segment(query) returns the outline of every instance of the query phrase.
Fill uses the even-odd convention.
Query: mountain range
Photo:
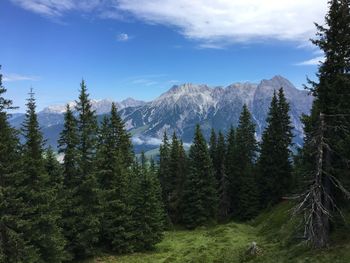
[[[257,84],[248,82],[244,83],[235,83],[225,87],[211,87],[207,85],[198,85],[188,83],[174,86],[154,100],[149,102],[140,101],[129,98],[120,102],[116,102],[120,114],[124,120],[127,128],[131,134],[136,153],[140,150],[148,150],[159,147],[164,131],[171,135],[174,131],[186,144],[190,144],[193,136],[195,125],[200,124],[206,138],[208,138],[212,127],[217,131],[221,130],[225,132],[232,126],[237,125],[242,107],[245,103],[251,112],[256,126],[256,135],[259,140],[266,125],[266,119],[273,92],[283,87],[287,99],[290,104],[290,115],[294,129],[294,143],[301,144],[303,136],[303,129],[300,118],[303,113],[308,114],[311,108],[313,97],[309,95],[307,91],[297,89],[292,83],[282,76],[276,76],[271,79],[262,81]],[[45,108],[38,113],[38,120],[47,143],[55,147],[60,133],[63,127],[65,105],[56,105]],[[103,115],[108,114],[113,100],[91,100],[93,108],[96,112],[100,121]],[[11,124],[17,128],[21,127],[25,114],[14,114],[10,120]],[[73,108],[76,102],[68,102]]]

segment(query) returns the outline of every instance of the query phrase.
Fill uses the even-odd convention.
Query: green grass
[[[330,263],[350,262],[350,245],[349,228],[345,228],[337,232],[333,236],[333,246],[325,250],[312,250],[298,240],[293,230],[297,225],[297,221],[290,218],[290,204],[284,203],[262,214],[253,221],[246,223],[239,223],[233,222],[213,227],[203,227],[192,231],[180,230],[166,232],[163,241],[157,245],[154,251],[146,253],[138,253],[122,256],[105,255],[87,262],[92,263],[167,263],[171,262],[186,263],[232,263],[236,262],[297,263]],[[256,241],[260,249],[259,255],[253,257],[247,256],[245,252],[252,241]]]

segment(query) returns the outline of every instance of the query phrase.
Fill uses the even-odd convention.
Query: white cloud
[[[148,145],[159,146],[162,142],[162,140],[158,138],[152,137],[141,137],[135,136],[133,137],[132,138],[132,143],[135,145],[141,145],[145,144]]]
[[[324,62],[324,56],[320,56],[313,58],[309,60],[303,61],[296,64],[296,65],[301,66],[319,65],[321,63],[319,62]]]
[[[47,16],[61,16],[70,11],[89,12],[99,17],[120,19],[123,14],[132,16],[147,23],[164,25],[176,29],[187,38],[200,41],[202,48],[219,48],[231,43],[253,41],[259,41],[263,39],[272,39],[284,41],[293,41],[301,43],[306,43],[310,37],[314,37],[315,29],[314,22],[322,23],[327,10],[327,0],[224,0],[121,0],[11,0],[15,3],[28,10]]]
[[[24,81],[35,81],[39,80],[39,77],[35,76],[31,76],[23,75],[14,73],[10,73],[8,74],[4,74],[3,79],[6,82]]]
[[[130,36],[128,34],[124,33],[120,33],[117,37],[117,41],[121,42],[125,42],[129,40],[130,40]]]
[[[182,0],[118,0],[119,9],[128,12],[142,20],[150,23],[174,26],[179,29],[182,34],[188,38],[202,41],[210,47],[210,45],[217,48],[219,43],[228,42],[256,41],[262,39],[272,39],[304,42],[314,35],[315,29],[314,22],[322,22],[327,9],[327,0],[295,0],[291,1],[283,0],[221,0],[217,1],[207,0],[194,1]]]

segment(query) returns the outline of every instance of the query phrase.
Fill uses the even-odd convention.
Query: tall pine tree
[[[124,253],[132,251],[131,242],[131,208],[129,204],[128,191],[129,187],[128,182],[128,171],[125,165],[126,159],[122,158],[124,149],[120,146],[120,118],[117,112],[115,104],[113,102],[111,112],[111,117],[104,116],[100,130],[98,142],[96,164],[97,170],[96,174],[99,182],[102,200],[101,199],[103,217],[101,219],[101,238],[100,242],[103,247],[109,250],[119,253]],[[129,151],[127,156],[131,155]]]
[[[175,131],[172,137],[172,142],[170,147],[169,164],[169,174],[166,183],[168,187],[168,208],[167,206],[168,215],[170,219],[172,224],[177,224],[180,220],[180,208],[184,175],[183,163],[182,155],[182,151],[180,142],[177,138]]]
[[[237,164],[236,168],[237,176],[236,180],[239,182],[238,197],[238,210],[237,217],[244,220],[249,219],[257,215],[259,207],[259,200],[255,167],[255,163],[257,148],[257,143],[255,137],[255,125],[252,120],[251,115],[246,105],[244,105],[240,117],[236,135],[236,152],[237,150],[236,158]]]
[[[63,155],[63,189],[64,201],[62,204],[62,218],[63,232],[67,240],[67,251],[69,254],[70,259],[75,258],[76,245],[75,241],[77,234],[76,224],[78,224],[79,218],[79,208],[80,206],[78,202],[79,198],[77,196],[77,188],[80,183],[80,178],[78,174],[78,154],[77,147],[78,141],[77,126],[77,122],[69,105],[67,105],[64,117],[64,127],[61,133],[58,142],[58,152]]]
[[[193,142],[191,146],[189,154],[189,172],[185,181],[184,188],[184,193],[182,203],[184,204],[183,211],[183,221],[187,228],[193,228],[207,223],[216,219],[218,204],[217,189],[217,185],[209,152],[207,144],[204,138],[199,125],[197,124]]]
[[[153,249],[155,245],[162,239],[164,226],[164,209],[162,201],[160,184],[154,164],[150,166],[147,163],[143,151],[141,157],[141,165],[138,164],[134,165],[133,196],[132,200],[133,208],[132,214],[133,216],[133,231],[135,232],[133,245],[136,251],[143,251]]]
[[[19,141],[17,132],[10,125],[8,119],[9,118],[8,111],[14,109],[12,105],[12,101],[5,98],[6,89],[2,84],[2,76],[0,73],[0,263],[9,263],[36,262],[40,261],[39,251],[31,244],[29,239],[23,233],[24,229],[31,226],[30,221],[25,219],[24,215],[27,209],[26,204],[21,195],[27,190],[24,187],[24,177],[20,165]]]
[[[325,61],[320,66],[318,72],[318,82],[310,81],[312,93],[315,97],[310,116],[305,118],[306,136],[302,155],[304,159],[304,166],[307,173],[313,175],[309,179],[310,184],[305,186],[306,191],[302,195],[302,200],[297,210],[306,214],[305,231],[306,237],[314,247],[325,247],[329,244],[330,224],[330,217],[335,209],[343,206],[343,195],[350,197],[349,193],[344,187],[349,186],[349,171],[346,160],[350,160],[349,151],[350,107],[350,0],[330,0],[329,5],[329,11],[326,16],[326,26],[317,25],[317,38],[311,41],[325,53]]]
[[[22,152],[22,162],[25,190],[22,194],[22,198],[27,204],[27,208],[24,217],[27,220],[28,224],[23,234],[37,250],[40,257],[37,262],[62,262],[66,257],[64,250],[65,243],[59,223],[61,216],[61,212],[56,202],[57,194],[56,183],[49,176],[45,169],[45,162],[43,156],[44,151],[43,148],[44,143],[35,111],[36,106],[33,92],[31,90],[27,105],[27,110],[25,119],[22,130],[25,141]]]
[[[259,180],[259,188],[261,193],[260,198],[261,204],[263,208],[278,203],[282,197],[290,191],[293,182],[292,177],[291,151],[290,149],[292,142],[292,128],[289,115],[289,106],[284,96],[283,89],[280,89],[278,95],[274,92],[271,102],[267,119],[267,127],[263,133],[262,138],[260,154],[258,162]]]
[[[74,201],[77,206],[73,208],[75,213],[74,220],[74,234],[71,241],[73,248],[74,255],[79,258],[93,255],[96,250],[96,246],[99,237],[100,221],[100,205],[97,180],[95,176],[95,161],[97,133],[97,122],[94,110],[93,111],[85,83],[82,80],[79,98],[77,102],[76,110],[78,114],[77,127],[78,140],[77,147],[77,174],[79,182],[74,190]]]

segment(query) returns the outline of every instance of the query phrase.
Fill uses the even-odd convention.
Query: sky
[[[20,112],[25,112],[25,101],[31,86],[36,94],[38,110],[50,105],[64,104],[77,98],[80,82],[84,77],[92,99],[110,99],[119,101],[128,97],[149,101],[167,91],[171,86],[183,83],[207,84],[213,86],[224,86],[237,82],[258,82],[278,74],[288,78],[296,87],[301,88],[306,82],[306,77],[314,78],[319,63],[323,58],[322,53],[310,43],[309,39],[314,37],[316,32],[314,22],[323,24],[327,8],[327,0],[146,0],[0,0],[0,62],[5,86],[8,90],[7,97],[12,99]]]

